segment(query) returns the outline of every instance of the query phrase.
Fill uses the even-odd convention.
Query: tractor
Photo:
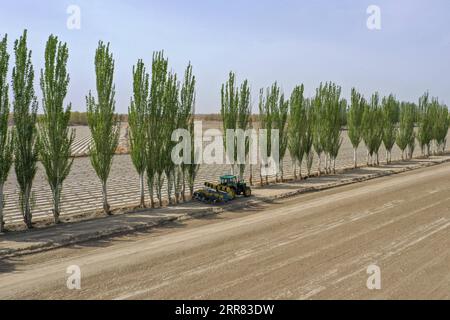
[[[207,182],[205,182],[203,188],[195,191],[193,195],[193,198],[203,202],[211,203],[222,202],[227,202],[233,200],[238,195],[243,195],[247,197],[251,196],[251,189],[247,186],[245,182],[237,180],[236,176],[232,175],[226,175],[220,177],[220,183],[218,184]]]
[[[235,175],[225,175],[220,177],[220,185],[223,186],[231,188],[235,193],[237,195],[241,195],[241,194],[247,197],[251,196],[251,188],[247,186],[247,184],[243,181],[238,180]]]

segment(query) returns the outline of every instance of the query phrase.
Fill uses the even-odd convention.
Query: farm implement
[[[226,202],[230,201],[236,198],[237,195],[243,195],[248,198],[251,194],[251,188],[247,186],[245,182],[237,180],[236,176],[230,175],[220,176],[220,183],[218,184],[207,182],[204,183],[204,188],[194,191],[194,198],[200,201],[209,203]]]

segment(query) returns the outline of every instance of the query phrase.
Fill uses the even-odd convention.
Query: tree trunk
[[[252,171],[253,173],[253,167],[251,163],[250,162],[249,169],[249,182],[250,186],[253,186],[253,176]]]
[[[302,161],[300,161],[299,164],[299,179],[302,180],[302,174],[301,170],[302,166]]]
[[[353,156],[354,160],[354,167],[356,170],[357,166],[357,148],[355,148],[353,149],[354,153],[354,158]]]
[[[369,160],[370,154],[368,149],[367,152],[367,166],[370,166],[370,161]]]
[[[144,174],[143,172],[139,174],[140,186],[140,208],[145,208],[145,202],[144,185]]]
[[[284,169],[283,162],[281,159],[280,164],[280,174],[281,182],[284,182]]]
[[[262,164],[260,164],[260,183],[261,187],[263,184],[262,169]]]
[[[387,149],[385,153],[386,153],[386,164],[389,164],[389,152]]]
[[[153,181],[149,183],[147,180],[148,184],[148,186],[150,198],[150,207],[153,208],[155,207],[154,194]]]
[[[59,218],[60,214],[60,193],[59,191],[60,189],[58,185],[53,192],[53,198],[54,206],[53,210],[54,222],[55,224],[59,224],[60,222]]]
[[[153,194],[153,190],[150,196],[151,208],[155,208],[155,203]]]
[[[185,175],[185,171],[183,167],[182,174],[182,201],[185,202],[186,200],[186,186]]]
[[[32,228],[32,218],[30,204],[31,191],[29,187],[27,186],[23,195],[22,203],[23,207],[23,214],[24,222],[29,230],[30,229]]]
[[[0,184],[0,232],[1,234],[4,230],[4,226],[3,211],[4,204],[3,201],[3,184]]]
[[[311,175],[311,171],[313,162],[313,158],[314,156],[313,152],[310,151],[307,156],[307,177],[309,178]]]
[[[168,205],[172,205],[173,203],[172,196],[171,198],[172,190],[172,184],[173,182],[171,177],[171,173],[169,172],[167,175],[167,191],[168,201]]]
[[[319,153],[318,158],[318,176],[321,176],[321,156]]]
[[[110,207],[107,200],[107,188],[106,181],[104,182],[102,182],[102,186],[103,204],[103,209],[105,214],[109,215],[111,214],[110,209]]]
[[[296,166],[296,162],[294,160],[293,165],[293,172],[294,180],[297,180]]]

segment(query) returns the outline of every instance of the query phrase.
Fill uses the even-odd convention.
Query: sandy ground
[[[401,299],[450,299],[450,163],[302,196],[244,211],[227,213],[214,218],[194,220],[141,234],[89,243],[39,254],[14,258],[0,261],[0,298],[51,299],[60,298],[127,299],[172,298],[283,299]],[[368,265],[376,264],[381,269],[381,290],[369,290],[366,286]],[[71,265],[78,265],[81,269],[81,290],[68,290],[66,268]]]

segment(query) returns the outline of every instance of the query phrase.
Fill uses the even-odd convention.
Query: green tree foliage
[[[146,165],[147,181],[150,197],[151,207],[154,207],[154,187],[156,186],[157,195],[159,200],[159,204],[162,205],[161,190],[163,183],[164,163],[164,136],[163,107],[165,87],[167,75],[168,60],[164,56],[164,52],[153,52],[151,81],[150,88],[150,95],[147,118],[147,135],[146,158]]]
[[[280,98],[280,89],[276,82],[270,87],[266,89],[264,96],[264,89],[260,89],[259,102],[259,107],[260,129],[266,130],[266,154],[268,158],[272,157],[272,129],[278,129],[278,127],[282,121],[282,118],[279,113],[277,117],[273,112],[279,112],[280,108],[280,101],[284,104],[284,98]],[[260,158],[260,170],[261,184],[263,184],[262,170],[263,166],[268,166],[268,159],[264,159]],[[279,132],[279,144],[281,149],[282,140],[281,136],[281,132]],[[285,105],[281,108],[286,109],[286,120],[287,118],[288,106]],[[268,176],[266,173],[265,179],[266,185],[268,182]],[[281,150],[279,153],[281,162],[282,161]]]
[[[168,61],[164,56],[162,51],[153,53],[152,69],[149,105],[147,139],[148,143],[147,148],[147,182],[151,199],[151,205],[154,206],[153,191],[155,186],[157,195],[159,206],[163,206],[162,197],[162,189],[167,180],[167,192],[169,204],[173,202],[172,193],[174,189],[176,179],[175,172],[176,167],[171,158],[171,150],[176,144],[171,138],[173,132],[181,120],[180,105],[179,97],[180,91],[180,85],[176,74],[168,71]]]
[[[396,142],[398,146],[402,153],[402,160],[406,159],[405,158],[405,151],[409,146],[409,151],[406,156],[407,158],[412,157],[412,152],[414,151],[415,139],[415,133],[414,129],[415,119],[415,105],[410,103],[403,102],[400,106],[399,121],[399,128],[398,133],[396,138]]]
[[[185,192],[186,186],[186,179],[189,188],[191,199],[194,191],[194,185],[197,174],[200,167],[200,163],[195,163],[195,159],[200,156],[196,154],[194,139],[194,127],[195,107],[196,93],[195,89],[196,79],[192,71],[192,66],[190,62],[185,71],[184,78],[180,94],[180,100],[182,113],[185,117],[182,117],[183,127],[189,130],[191,141],[191,148],[190,163],[183,163],[182,170],[183,177],[182,180],[182,201],[186,200]]]
[[[227,142],[227,130],[233,130],[240,129],[245,132],[249,127],[251,111],[250,98],[250,89],[247,79],[238,87],[235,80],[235,74],[231,71],[229,74],[229,78],[225,84],[222,84],[221,93],[221,112],[223,127],[223,142],[226,153],[231,165],[232,174],[235,174],[238,161],[238,153],[237,149],[238,143],[238,138],[236,135],[233,142]],[[242,181],[245,169],[245,163],[238,164],[239,170],[239,176]],[[245,157],[246,159],[249,151],[249,142],[248,137],[245,137]],[[233,149],[229,150],[229,145],[233,145]]]
[[[92,142],[90,146],[89,152],[91,163],[102,184],[103,206],[105,214],[110,214],[110,208],[107,197],[107,182],[112,164],[114,155],[118,145],[119,134],[120,130],[120,124],[118,117],[115,113],[115,88],[113,83],[114,71],[114,60],[112,54],[109,49],[109,44],[106,45],[100,41],[95,55],[96,86],[97,92],[97,101],[91,93],[86,97],[88,123],[92,136]]]
[[[145,208],[145,184],[144,180],[146,165],[146,145],[147,141],[146,137],[147,127],[146,128],[148,98],[149,94],[149,76],[145,69],[145,66],[142,60],[138,60],[136,66],[133,66],[133,93],[128,110],[129,136],[130,146],[130,153],[133,164],[139,176],[140,190],[140,207]]]
[[[318,164],[317,173],[319,177],[321,174],[322,153],[324,152],[326,146],[326,142],[327,137],[326,128],[325,122],[322,120],[325,116],[324,106],[323,99],[321,95],[321,88],[316,89],[316,94],[311,102],[311,112],[312,128],[313,146],[318,158]]]
[[[319,164],[318,173],[320,176],[321,166],[321,153],[325,152],[325,172],[335,172],[335,161],[342,143],[341,132],[342,116],[347,104],[340,99],[341,88],[333,83],[329,83],[321,84],[316,90],[316,95],[314,99],[315,121],[315,141],[314,145],[319,158]]]
[[[239,96],[238,112],[237,121],[237,129],[241,129],[245,133],[248,128],[249,130],[251,123],[251,102],[250,87],[247,79],[245,79],[243,83],[240,85]],[[247,158],[250,150],[249,151],[250,146],[249,137],[245,135],[245,142],[244,140],[245,148],[245,162],[247,162]],[[245,163],[239,163],[239,174],[240,180],[243,180],[245,171],[246,165]],[[238,157],[237,151],[235,156]]]
[[[53,207],[53,214],[55,223],[59,223],[61,194],[64,181],[68,175],[73,162],[71,155],[71,147],[75,137],[75,130],[69,130],[69,124],[71,112],[71,104],[65,110],[63,105],[67,92],[69,81],[69,76],[67,72],[68,49],[65,43],[58,42],[58,38],[51,35],[47,42],[45,53],[45,67],[41,72],[40,84],[43,95],[43,105],[44,115],[39,118],[39,125],[38,146],[40,158],[45,170],[48,182],[52,191]]]
[[[296,167],[299,166],[299,174],[301,179],[301,166],[305,153],[305,139],[307,128],[307,111],[305,107],[303,93],[304,95],[304,87],[303,84],[295,87],[290,98],[290,113],[288,127],[288,145],[289,151],[292,161],[293,167],[294,179],[297,179]]]
[[[430,116],[432,120],[432,135],[435,147],[434,153],[437,154],[445,151],[447,137],[449,126],[448,116],[449,114],[447,106],[440,104],[438,98],[433,98],[430,107]]]
[[[307,176],[309,177],[311,175],[311,171],[314,159],[314,151],[313,147],[314,137],[314,114],[310,98],[305,100],[306,119],[305,126],[306,127],[303,146],[304,148],[304,155],[306,158]]]
[[[239,91],[235,83],[235,74],[232,72],[229,73],[229,78],[225,84],[222,84],[221,93],[221,113],[223,129],[223,143],[224,147],[227,157],[231,163],[231,173],[234,174],[235,173],[234,162],[236,156],[235,152],[236,148],[229,150],[228,145],[232,143],[227,141],[227,130],[234,130],[236,129],[239,110]],[[233,146],[237,146],[236,145],[234,140]]]
[[[392,149],[395,143],[397,134],[397,124],[399,111],[399,103],[392,94],[387,97],[384,97],[382,101],[383,121],[383,141],[386,151],[386,162],[389,163],[391,162]]]
[[[38,150],[36,143],[37,133],[36,127],[37,117],[37,109],[38,105],[33,86],[34,76],[34,72],[31,60],[31,52],[27,48],[27,31],[25,30],[20,38],[15,41],[14,49],[16,60],[12,75],[12,80],[14,99],[13,103],[14,117],[14,162],[15,170],[20,191],[19,198],[20,207],[23,217],[25,223],[28,228],[32,228],[32,207],[31,209],[32,187],[33,181],[37,170]]]
[[[285,100],[284,95],[281,91],[276,82],[272,85],[272,92],[274,92],[276,96],[280,96],[278,100],[274,100],[275,103],[270,104],[271,109],[272,125],[272,129],[278,130],[279,134],[279,165],[281,181],[285,180],[284,179],[284,170],[283,161],[287,150],[288,144],[288,130],[287,125],[289,110],[289,100]],[[276,175],[277,179],[278,179],[278,174]]]
[[[3,188],[8,176],[9,171],[12,164],[13,146],[11,133],[8,130],[8,121],[10,108],[9,103],[9,97],[8,93],[9,87],[7,82],[7,78],[9,59],[9,55],[7,51],[7,35],[5,35],[0,43],[0,233],[3,232],[4,226],[3,214],[4,200]]]
[[[374,93],[371,98],[370,103],[366,106],[364,111],[362,120],[363,126],[362,136],[367,149],[367,164],[379,164],[379,159],[378,155],[379,149],[381,145],[383,136],[383,113],[381,108],[379,104],[379,97],[378,93]],[[375,154],[376,158],[372,159]]]
[[[350,107],[348,111],[347,116],[348,135],[353,147],[354,151],[354,168],[357,168],[357,150],[362,139],[362,119],[365,108],[366,103],[364,97],[354,88],[352,88],[351,93],[351,102]]]
[[[162,152],[162,158],[161,158],[164,170],[165,177],[167,178],[167,192],[169,204],[172,204],[172,193],[174,189],[175,181],[175,171],[176,167],[171,157],[171,151],[176,144],[177,143],[171,140],[172,132],[176,129],[179,116],[179,99],[178,101],[180,86],[176,75],[169,71],[167,78],[163,99],[163,115],[161,121],[165,122],[161,132]],[[160,184],[158,184],[159,199],[161,202]],[[157,181],[162,181],[159,177]]]

